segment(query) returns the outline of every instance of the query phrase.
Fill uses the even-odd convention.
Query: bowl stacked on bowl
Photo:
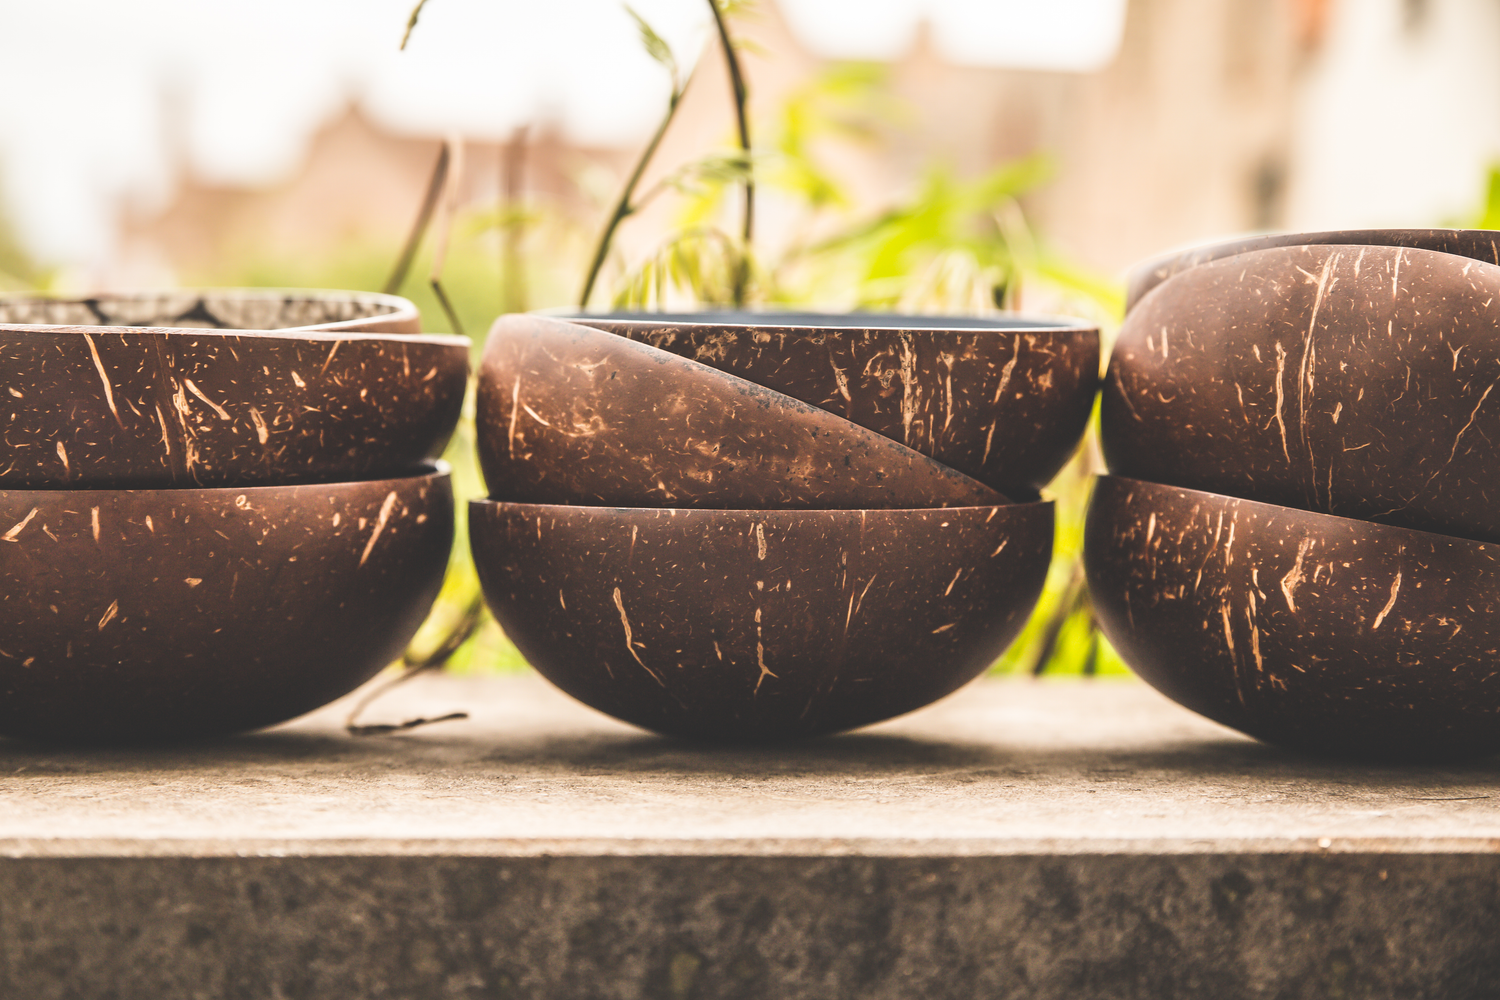
[[[1036,489],[1067,459],[1087,417],[1098,365],[1098,331],[1077,323],[864,316],[714,314],[591,316],[572,322],[534,316],[503,316],[490,333],[479,375],[478,443],[491,499],[472,504],[469,531],[488,603],[512,640],[543,675],[591,706],[655,731],[707,739],[764,740],[840,731],[907,712],[951,692],[981,672],[1019,631],[1041,588],[1052,546],[1052,505],[1036,501]]]
[[[1500,466],[1494,455],[1500,424],[1500,266],[1492,262],[1499,233],[1451,231],[1345,233],[1275,238],[1275,245],[1227,244],[1144,266],[1132,286],[1141,291],[1123,326],[1104,386],[1101,439],[1112,474],[1097,485],[1085,540],[1089,580],[1101,624],[1122,655],[1144,678],[1192,709],[1268,741],[1327,753],[1412,759],[1473,755],[1500,751],[1500,506]]]
[[[0,735],[75,742],[157,741],[218,735],[268,725],[308,711],[353,689],[398,655],[437,594],[453,535],[452,498],[447,475],[434,465],[459,416],[467,375],[467,340],[420,334],[415,308],[401,298],[351,293],[225,291],[112,296],[78,300],[0,299]]]

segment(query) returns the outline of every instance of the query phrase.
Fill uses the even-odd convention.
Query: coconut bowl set
[[[487,604],[517,649],[556,686],[590,706],[652,731],[702,740],[761,742],[837,732],[900,715],[947,695],[982,673],[1018,634],[1039,598],[1052,557],[1053,509],[1038,493],[1074,452],[1100,389],[1099,329],[1074,320],[718,312],[502,316],[492,328],[478,369],[476,440],[489,497],[470,503],[469,538]],[[1410,761],[1500,752],[1500,462],[1500,233],[1406,230],[1268,236],[1215,245],[1146,263],[1131,275],[1128,312],[1101,388],[1101,446],[1111,474],[1097,478],[1086,525],[1085,569],[1100,628],[1137,674],[1181,704],[1260,739],[1309,752]],[[439,457],[460,416],[470,365],[466,339],[423,334],[411,303],[385,295],[236,291],[0,302],[0,735],[86,744],[210,738],[284,721],[345,695],[400,655],[438,594],[454,533],[454,495]]]

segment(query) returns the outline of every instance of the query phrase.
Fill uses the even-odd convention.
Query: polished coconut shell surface
[[[1201,265],[1170,279],[1132,311],[1120,332],[1104,388],[1101,427],[1103,450],[1111,471],[1120,475],[1470,538],[1500,542],[1500,468],[1493,446],[1500,437],[1500,266],[1431,251],[1373,246],[1314,246],[1269,249]]]
[[[829,411],[900,442],[1013,497],[1031,497],[1055,475],[1077,446],[1090,413],[1099,378],[1099,328],[1079,321],[1009,316],[973,319],[892,314],[746,313],[658,314],[622,313],[582,316],[572,321],[604,329],[728,372]]]
[[[1136,672],[1172,699],[1208,717],[1268,742],[1328,754],[1412,761],[1482,755],[1500,751],[1500,546],[1127,479],[1099,478],[1086,525],[1085,564],[1098,622],[1109,640]]]
[[[657,732],[710,740],[753,742],[842,731],[911,711],[950,693],[986,669],[1021,629],[1042,588],[1051,555],[1052,504],[929,510],[770,511],[623,509],[474,502],[469,510],[473,554],[488,603],[507,635],[538,670],[563,690],[596,709]]]
[[[0,735],[74,743],[156,742],[217,736],[276,723],[321,706],[353,689],[398,657],[426,614],[441,585],[453,536],[453,497],[444,473],[381,481],[277,487],[148,491],[0,491]]]
[[[581,325],[526,314],[498,319],[486,345],[479,376],[477,434],[481,465],[492,498],[516,502],[645,507],[744,508],[886,508],[972,506],[1007,502],[996,491],[882,435],[786,395],[651,346]]]
[[[1127,312],[1158,285],[1177,274],[1202,264],[1249,252],[1280,247],[1322,245],[1375,245],[1421,249],[1452,254],[1500,265],[1500,231],[1445,229],[1376,229],[1266,234],[1220,242],[1172,253],[1143,262],[1132,269],[1127,279]]]
[[[101,315],[112,320],[185,323],[212,312],[216,320],[257,321],[270,328],[322,320],[329,329],[262,330],[238,333],[218,329],[0,324],[0,488],[151,488],[347,481],[410,474],[441,453],[460,415],[467,380],[469,342],[459,337],[360,331],[360,320],[337,317],[380,309],[365,318],[380,326],[402,300],[379,296],[196,299],[166,296],[164,302],[126,299]],[[0,318],[82,321],[91,307],[75,302],[27,302],[0,304]]]

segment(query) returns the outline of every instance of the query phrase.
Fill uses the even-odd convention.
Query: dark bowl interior
[[[1323,245],[1352,245],[1404,247],[1447,253],[1500,265],[1500,231],[1447,229],[1372,229],[1266,234],[1243,237],[1173,252],[1144,262],[1131,269],[1127,279],[1127,313],[1153,289],[1173,276],[1198,265],[1249,252],[1277,247]]]
[[[207,293],[74,301],[0,300],[0,333],[5,385],[0,394],[0,427],[6,448],[0,454],[0,488],[153,488],[338,482],[412,474],[440,455],[458,420],[467,383],[469,344],[464,338],[362,330],[360,326],[415,326],[415,310],[402,319],[402,300],[386,296]],[[17,321],[77,321],[97,311],[96,321],[123,325],[28,325]],[[233,320],[292,328],[234,331],[219,325]],[[171,328],[136,325],[157,322],[178,324]],[[182,327],[202,319],[202,328]]]
[[[1184,706],[1262,740],[1320,754],[1409,762],[1482,756],[1500,751],[1500,546],[1107,475],[1098,480],[1086,522],[1085,555],[1088,582],[1099,624],[1115,648],[1141,677]]]
[[[423,620],[441,585],[453,537],[453,499],[447,473],[430,473],[413,477],[339,484],[155,491],[0,491],[0,585],[5,613],[0,629],[0,735],[66,743],[160,742],[212,737],[278,723],[325,704],[357,687],[397,657]]]
[[[735,375],[826,410],[897,441],[1015,498],[1034,497],[1070,457],[1087,423],[1098,381],[1100,345],[1097,326],[1077,320],[1013,315],[985,318],[863,313],[724,312],[678,313],[624,313],[583,314],[571,320],[630,338]]]
[[[1129,315],[1117,339],[1101,402],[1101,444],[1111,471],[1119,475],[1475,539],[1500,541],[1500,462],[1495,462],[1493,443],[1500,440],[1500,368],[1500,266],[1436,251],[1378,246],[1319,245],[1264,249],[1200,265],[1167,280]]]
[[[119,293],[106,293],[83,297],[0,296],[0,325],[28,325],[185,328],[248,330],[316,329],[346,332],[421,333],[420,318],[415,306],[404,298],[376,293],[243,288]]]
[[[475,500],[469,509],[473,555],[489,606],[511,640],[543,675],[578,700],[627,722],[666,734],[716,741],[772,741],[846,730],[914,710],[957,689],[988,667],[1020,631],[1040,592],[1052,554],[1053,512],[1051,503],[929,510],[689,510],[530,505]]]
[[[797,508],[900,508],[986,505],[1007,502],[1004,495],[910,448],[825,410],[690,359],[587,326],[531,315],[499,318],[489,335],[480,368],[477,405],[477,437],[482,468],[492,498],[523,503],[565,503],[607,506],[748,509]]]

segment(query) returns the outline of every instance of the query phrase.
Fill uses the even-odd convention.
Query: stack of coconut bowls
[[[1264,740],[1318,752],[1411,760],[1485,754],[1500,750],[1500,394],[1500,232],[1366,231],[1267,237],[1210,247],[1143,265],[1132,282],[1131,307],[1105,380],[1101,442],[1112,474],[1098,483],[1085,537],[1088,577],[1100,623],[1123,657],[1148,681],[1189,708]]]
[[[467,376],[467,340],[420,334],[416,310],[405,300],[379,295],[234,291],[120,296],[74,300],[0,299],[0,735],[73,742],[152,741],[212,736],[268,725],[303,713],[348,692],[395,658],[421,622],[439,588],[453,535],[449,477],[434,465],[459,416]]]
[[[1054,511],[1036,493],[1071,454],[1089,414],[1098,374],[1098,330],[1072,321],[978,320],[870,315],[715,314],[500,318],[490,333],[479,376],[478,445],[491,499],[473,502],[469,522],[475,561],[489,605],[511,639],[540,672],[569,694],[620,719],[660,732],[704,739],[769,740],[839,731],[895,716],[947,695],[983,671],[1018,633],[1040,592],[1051,555]]]

